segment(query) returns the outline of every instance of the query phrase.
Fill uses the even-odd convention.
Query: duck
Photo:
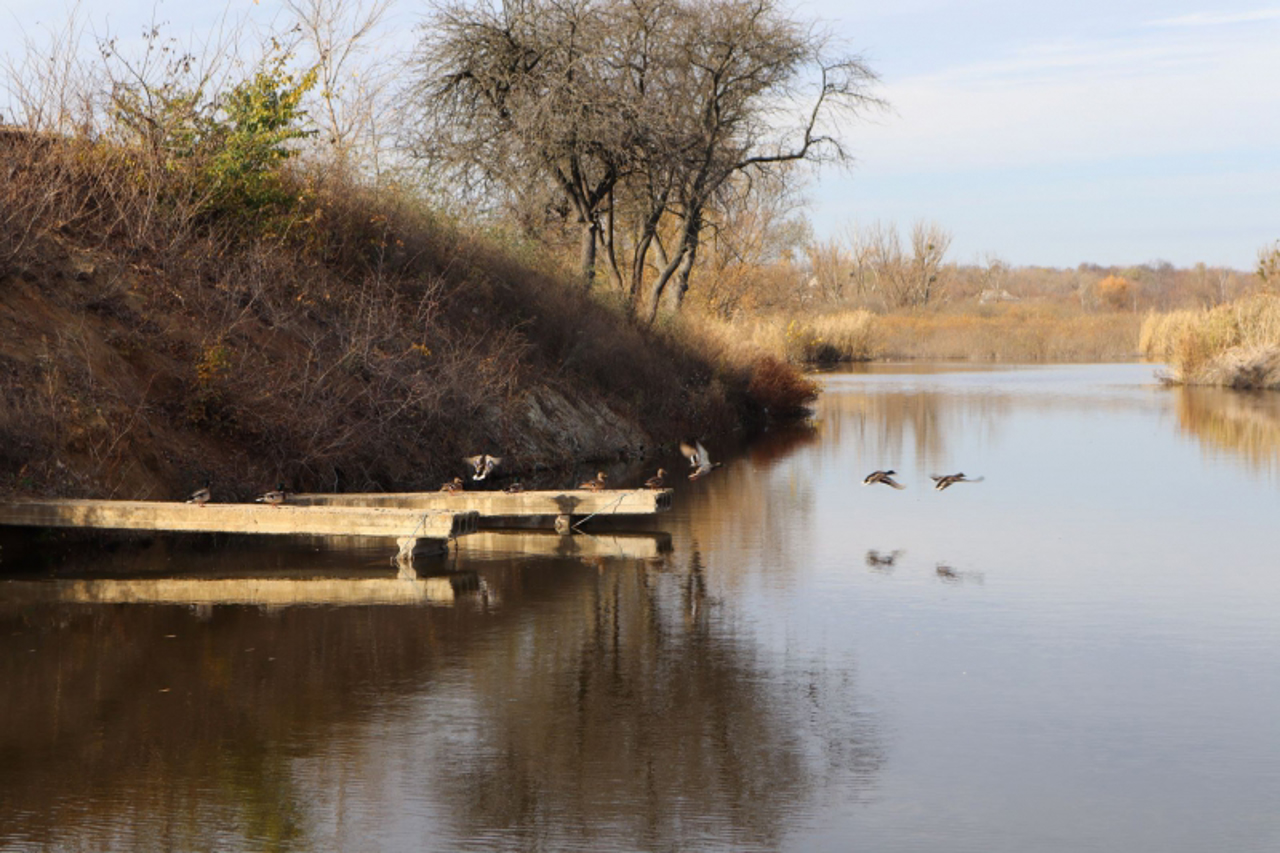
[[[866,476],[863,481],[863,485],[870,485],[878,483],[882,483],[896,489],[900,490],[906,487],[892,479],[896,472],[892,469],[887,470],[877,470]]]
[[[931,479],[935,481],[935,490],[941,491],[956,483],[965,482],[975,483],[983,481],[984,477],[968,478],[962,473],[946,475],[931,475]]]
[[[693,471],[689,475],[689,480],[696,480],[708,474],[715,468],[720,467],[721,463],[711,461],[705,447],[696,439],[692,446],[682,442],[680,446],[681,452],[688,458]]]
[[[279,482],[274,490],[266,492],[255,499],[255,502],[267,503],[272,506],[278,506],[287,502],[288,496],[283,482]]]
[[[881,554],[878,550],[872,549],[866,553],[865,560],[867,565],[873,567],[893,567],[902,550],[895,550],[887,554]]]
[[[463,461],[472,466],[475,472],[472,475],[472,479],[478,481],[484,480],[497,466],[501,464],[503,458],[490,455],[486,453],[473,456],[465,457]]]
[[[662,489],[664,485],[666,473],[664,468],[659,468],[654,476],[646,480],[644,484],[646,488],[654,490]]]
[[[202,507],[211,500],[211,484],[209,480],[206,480],[201,488],[192,493],[185,502],[189,504],[194,504]]]
[[[524,491],[524,487],[520,481],[516,480],[508,485],[502,491],[507,494],[517,494]]]
[[[455,494],[464,491],[464,480],[460,477],[455,477],[450,481],[443,484],[439,491],[451,494]]]
[[[606,472],[598,471],[595,478],[579,484],[578,488],[597,492],[603,489],[607,478]]]

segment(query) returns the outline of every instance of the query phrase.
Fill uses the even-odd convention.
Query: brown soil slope
[[[751,420],[772,401],[760,398],[751,368],[727,368],[667,336],[639,328],[570,285],[463,229],[442,225],[403,196],[327,184],[317,176],[295,176],[295,202],[286,209],[248,214],[211,211],[161,178],[140,174],[129,158],[99,143],[0,139],[0,493],[174,499],[211,478],[226,499],[243,498],[283,480],[291,490],[430,489],[458,471],[460,456],[485,451],[510,457],[510,469],[524,471],[643,452],[687,434],[714,435]]]

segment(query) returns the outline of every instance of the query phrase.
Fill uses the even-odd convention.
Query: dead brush
[[[747,392],[751,399],[766,410],[771,415],[781,417],[792,417],[807,410],[807,406],[817,398],[819,391],[818,384],[782,360],[769,356],[764,356],[753,363]]]

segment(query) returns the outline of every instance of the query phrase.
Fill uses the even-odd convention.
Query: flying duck
[[[464,461],[473,467],[474,472],[471,479],[478,481],[483,480],[503,461],[501,457],[492,456],[488,454],[474,455],[476,456],[464,457]]]
[[[965,482],[981,482],[985,477],[968,478],[962,473],[958,473],[947,475],[931,475],[931,479],[935,481],[935,490],[941,491],[956,483]]]
[[[700,442],[695,440],[693,446],[682,442],[680,446],[681,452],[688,458],[693,471],[689,475],[689,480],[696,480],[708,474],[716,467],[720,467],[721,463],[711,461],[705,448]]]
[[[656,475],[645,481],[646,488],[655,490],[663,488],[666,473],[664,468],[658,468]]]
[[[863,485],[870,485],[880,483],[887,485],[900,490],[906,487],[894,480],[895,470],[889,470],[877,470],[866,476],[863,481]]]

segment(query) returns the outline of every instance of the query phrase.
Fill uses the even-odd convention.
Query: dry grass
[[[1130,312],[1084,313],[1060,305],[1023,304],[983,307],[976,313],[917,313],[891,314],[880,318],[884,357],[906,359],[949,359],[1014,362],[1085,362],[1122,360],[1134,358],[1140,318]]]
[[[695,330],[646,330],[550,271],[471,230],[443,223],[406,192],[372,189],[331,169],[281,173],[291,201],[254,218],[216,213],[187,202],[182,175],[148,165],[145,153],[99,141],[48,139],[18,133],[0,140],[0,217],[0,489],[70,495],[175,496],[211,475],[227,494],[250,494],[283,478],[291,489],[430,488],[467,453],[516,448],[520,465],[557,465],[606,449],[579,444],[571,434],[534,442],[528,423],[533,398],[554,399],[642,445],[724,432],[767,408],[776,415],[797,398],[798,371],[700,341]]]
[[[1177,383],[1211,385],[1240,388],[1280,388],[1280,297],[1268,294],[1258,294],[1208,310],[1172,312],[1148,315],[1141,328],[1140,349],[1145,357],[1168,362],[1172,372],[1170,380]]]
[[[859,310],[809,316],[773,314],[728,321],[702,316],[684,322],[698,337],[716,342],[731,358],[750,359],[763,352],[793,364],[828,364],[842,362],[872,360],[878,356],[880,346],[879,319],[869,311]]]
[[[1140,317],[1128,312],[1086,313],[1056,304],[1022,304],[983,307],[973,312],[911,312],[876,314],[862,309],[812,315],[773,315],[730,322],[702,319],[696,322],[703,335],[722,341],[725,347],[766,352],[795,364],[824,364],[885,358],[896,359],[969,360],[1017,362],[1126,360],[1135,357]]]
[[[883,332],[880,319],[866,309],[825,314],[791,320],[787,327],[787,355],[795,361],[817,364],[873,360],[881,352]]]

